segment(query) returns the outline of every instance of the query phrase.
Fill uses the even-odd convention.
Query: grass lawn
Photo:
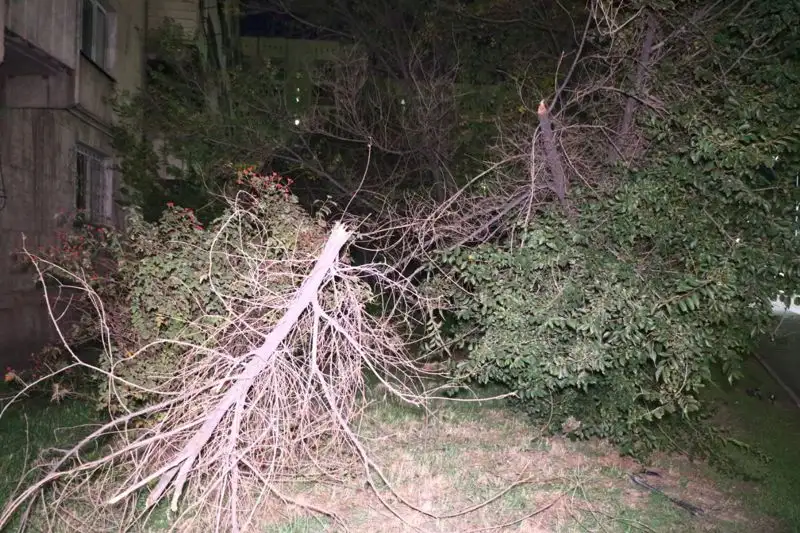
[[[748,484],[735,483],[725,479],[720,479],[720,485],[740,492],[751,509],[776,518],[782,522],[785,531],[800,532],[800,411],[772,380],[763,368],[755,360],[747,363],[745,379],[734,388],[725,385],[709,390],[709,394],[720,406],[720,412],[716,420],[719,425],[730,429],[733,436],[755,447],[767,455],[771,460],[766,464],[748,454],[732,452],[747,474],[756,478],[756,482]],[[766,398],[759,399],[748,395],[744,391],[758,387],[766,397],[772,392],[777,397],[774,405]]]
[[[66,448],[91,431],[91,424],[97,421],[97,415],[92,404],[82,400],[69,399],[57,404],[51,402],[49,397],[37,397],[27,399],[10,407],[0,419],[0,503],[5,503],[14,491],[23,475],[28,472],[40,453],[50,448]],[[14,391],[4,385],[5,389],[1,395],[5,398],[11,396]],[[0,408],[4,407],[7,402],[2,402]]]
[[[430,415],[387,399],[368,410],[361,429],[366,444],[390,480],[393,491],[379,484],[377,494],[357,476],[332,483],[308,483],[285,487],[285,493],[340,516],[354,533],[415,531],[436,532],[503,531],[544,532],[598,531],[607,532],[682,532],[701,531],[773,533],[800,531],[800,414],[779,397],[776,405],[747,396],[743,390],[754,385],[770,391],[769,381],[758,366],[750,367],[748,381],[735,389],[717,387],[708,393],[721,407],[719,422],[730,427],[736,436],[770,454],[772,461],[765,464],[742,454],[741,465],[759,480],[747,482],[726,477],[706,466],[676,456],[657,455],[648,466],[662,475],[652,481],[668,494],[702,507],[706,514],[694,517],[662,496],[651,493],[631,483],[628,475],[642,466],[600,443],[574,443],[559,437],[542,437],[538,429],[508,413],[498,402],[441,404]],[[97,415],[88,403],[69,399],[56,405],[44,398],[27,401],[9,410],[0,420],[0,502],[5,502],[27,467],[40,451],[53,447],[65,448],[86,431]],[[341,526],[324,517],[314,516],[295,507],[273,503],[265,504],[257,531],[280,533],[342,531]],[[163,531],[170,523],[162,515],[142,531]],[[393,516],[378,495],[401,517]],[[402,504],[400,498],[411,504],[416,511]]]
[[[670,532],[773,533],[797,531],[795,486],[800,479],[791,427],[799,421],[797,412],[767,403],[751,404],[744,391],[714,389],[714,400],[723,404],[736,423],[736,435],[756,446],[768,441],[772,447],[761,446],[775,458],[766,465],[742,453],[741,466],[764,479],[756,483],[727,477],[707,466],[673,455],[657,454],[647,466],[662,475],[649,481],[669,495],[701,507],[706,513],[695,517],[662,495],[651,493],[633,484],[628,476],[644,466],[620,456],[610,447],[599,442],[575,443],[559,437],[542,437],[537,429],[511,415],[499,405],[451,404],[441,407],[433,416],[425,417],[418,411],[388,401],[369,411],[363,429],[368,446],[393,483],[396,494],[383,488],[380,493],[408,523],[399,522],[362,483],[298,487],[294,493],[301,499],[344,517],[352,532],[386,531],[465,532],[471,531],[586,532]],[[288,516],[262,529],[271,533],[340,531],[336,525],[295,509],[280,510]],[[767,408],[770,416],[755,438],[747,433],[750,418],[764,422]],[[398,494],[423,511],[450,518],[435,518],[410,510],[398,502]]]

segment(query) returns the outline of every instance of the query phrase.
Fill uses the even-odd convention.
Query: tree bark
[[[647,22],[647,29],[638,60],[634,83],[634,93],[627,97],[625,109],[618,130],[617,138],[609,153],[609,163],[613,165],[622,157],[627,160],[634,155],[632,133],[636,111],[639,105],[639,100],[646,87],[649,76],[653,48],[657,26],[655,19],[651,15]]]
[[[551,177],[549,185],[558,198],[560,203],[564,205],[566,201],[567,183],[567,179],[560,155],[555,145],[554,135],[551,121],[547,107],[543,101],[541,101],[538,110],[538,116],[540,125],[547,164]]]

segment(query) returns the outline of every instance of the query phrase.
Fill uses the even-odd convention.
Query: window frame
[[[110,67],[110,58],[111,24],[110,11],[101,0],[83,0],[81,11],[81,53],[104,71],[108,71]],[[86,17],[91,15],[91,30],[87,36],[86,32],[87,27]],[[101,33],[100,22],[101,19],[103,26]],[[89,6],[90,12],[87,13],[86,7]],[[102,43],[99,42],[101,37]]]
[[[112,227],[114,219],[114,207],[115,185],[111,157],[80,143],[75,146],[75,170],[74,179],[75,191],[74,204],[76,209],[85,213],[87,220],[93,224]]]

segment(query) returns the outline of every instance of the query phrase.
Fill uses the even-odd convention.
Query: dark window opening
[[[99,0],[83,0],[82,9],[82,17],[81,52],[103,69],[107,67],[106,62],[108,42],[108,15],[106,10]]]
[[[75,208],[84,213],[85,219],[93,223],[103,225],[110,225],[113,221],[113,174],[108,164],[108,159],[104,156],[80,145],[76,150],[75,195]]]
[[[88,167],[87,156],[83,153],[79,152],[78,151],[76,161],[77,166],[76,171],[75,207],[79,212],[87,209],[87,200],[86,196],[88,177]]]

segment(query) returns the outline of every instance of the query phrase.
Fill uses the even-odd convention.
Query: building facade
[[[53,244],[58,232],[68,228],[76,210],[83,210],[93,223],[112,226],[120,222],[121,214],[116,203],[120,180],[115,162],[110,129],[115,117],[109,100],[118,90],[135,91],[144,81],[146,61],[145,36],[149,25],[156,25],[169,16],[188,26],[199,23],[199,0],[0,0],[0,364],[24,367],[32,352],[57,339],[41,290],[35,287],[30,270],[22,269],[14,258],[24,244],[32,251]]]
[[[54,245],[59,232],[69,229],[75,212],[82,209],[94,224],[112,226],[120,224],[122,216],[117,204],[121,178],[112,145],[111,128],[115,119],[109,98],[119,91],[135,91],[145,82],[148,59],[145,34],[168,19],[181,25],[186,32],[219,44],[218,34],[224,33],[224,24],[237,25],[239,2],[232,0],[0,0],[0,364],[20,368],[29,363],[31,354],[49,342],[58,341],[41,288],[36,288],[30,269],[22,269],[15,258],[24,244],[31,251]],[[241,45],[251,55],[283,60],[290,71],[305,71],[297,57],[321,61],[335,49],[335,43],[251,39]],[[305,77],[290,76],[287,87],[288,100],[302,108],[311,89]],[[229,28],[227,34],[236,34],[238,29]]]

